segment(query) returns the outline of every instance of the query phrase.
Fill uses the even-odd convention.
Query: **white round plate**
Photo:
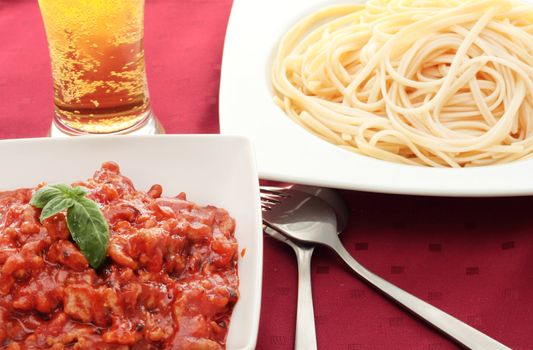
[[[339,148],[316,137],[294,123],[273,102],[269,75],[271,60],[279,39],[300,18],[313,11],[336,2],[324,0],[235,0],[233,6],[225,41],[220,92],[220,125],[222,134],[241,135],[249,137],[255,146],[260,177],[265,179],[356,190],[404,194],[452,196],[512,196],[533,194],[533,159],[502,165],[472,168],[450,169],[428,168],[397,164],[361,156]]]

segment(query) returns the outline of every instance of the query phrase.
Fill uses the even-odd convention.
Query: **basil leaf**
[[[99,208],[95,202],[85,197],[90,191],[82,186],[73,187],[63,184],[47,185],[35,193],[30,202],[34,206],[42,209],[40,218],[41,222],[47,218],[52,216],[64,210],[67,210],[67,224],[72,238],[78,246],[93,268],[98,268],[106,258],[107,250],[109,242],[109,227]]]
[[[74,199],[70,198],[67,198],[63,195],[56,196],[46,203],[41,212],[40,219],[41,223],[47,218],[52,216],[58,213],[71,207],[74,203]]]
[[[66,194],[70,193],[71,189],[72,188],[68,185],[59,183],[60,184],[53,184],[48,186],[56,189],[60,191],[61,193]]]
[[[109,240],[109,228],[107,223],[96,203],[84,197],[76,199],[67,212],[67,225],[70,231],[72,237],[93,268],[98,268],[106,257]]]
[[[30,204],[38,208],[42,208],[52,199],[58,196],[62,196],[62,191],[56,187],[51,186],[47,185],[42,188],[35,193],[32,197]]]
[[[75,187],[74,186],[71,190],[72,195],[73,195],[78,198],[81,197],[83,197],[89,193],[89,190],[86,188],[79,186]]]

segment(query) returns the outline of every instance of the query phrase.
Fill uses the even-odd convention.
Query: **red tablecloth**
[[[348,192],[343,192],[352,210],[351,224],[342,237],[347,249],[370,269],[405,289],[487,333],[515,349],[533,349],[533,198],[481,199],[460,199],[428,198]],[[147,71],[154,110],[169,133],[218,133],[218,89],[224,33],[231,5],[231,0],[148,0],[146,8],[146,49]],[[454,344],[377,293],[352,275],[334,255],[319,248],[313,262],[313,284],[319,349],[358,350],[399,349],[441,350],[457,348]],[[36,137],[45,135],[52,116],[52,87],[46,42],[36,0],[0,0],[0,138]],[[279,242],[265,238],[263,300],[257,349],[293,349],[296,296],[296,268],[292,250]]]

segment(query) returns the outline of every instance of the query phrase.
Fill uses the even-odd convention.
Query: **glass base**
[[[64,137],[88,135],[149,135],[164,134],[165,132],[163,127],[152,112],[150,112],[150,115],[143,121],[137,125],[127,129],[112,133],[105,133],[99,134],[83,132],[67,128],[59,122],[54,119],[54,120],[49,131],[48,136],[54,138],[60,137]]]

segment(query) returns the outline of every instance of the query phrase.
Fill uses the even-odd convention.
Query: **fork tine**
[[[261,193],[260,197],[261,201],[269,202],[273,204],[279,204],[282,198],[280,196],[276,196],[269,194]]]
[[[270,195],[282,197],[289,197],[289,195],[288,194],[284,192],[284,188],[278,187],[264,186],[260,186],[260,190],[261,194],[266,195]]]
[[[260,186],[260,193],[261,205],[262,211],[272,211],[273,207],[279,204],[286,198],[290,197],[290,195],[283,191],[287,189],[279,187],[265,186]]]
[[[270,211],[276,204],[279,204],[279,202],[277,202],[261,199],[261,206],[262,210],[266,211]]]
[[[269,206],[261,204],[263,205],[261,205],[262,211],[269,211],[273,209]]]

